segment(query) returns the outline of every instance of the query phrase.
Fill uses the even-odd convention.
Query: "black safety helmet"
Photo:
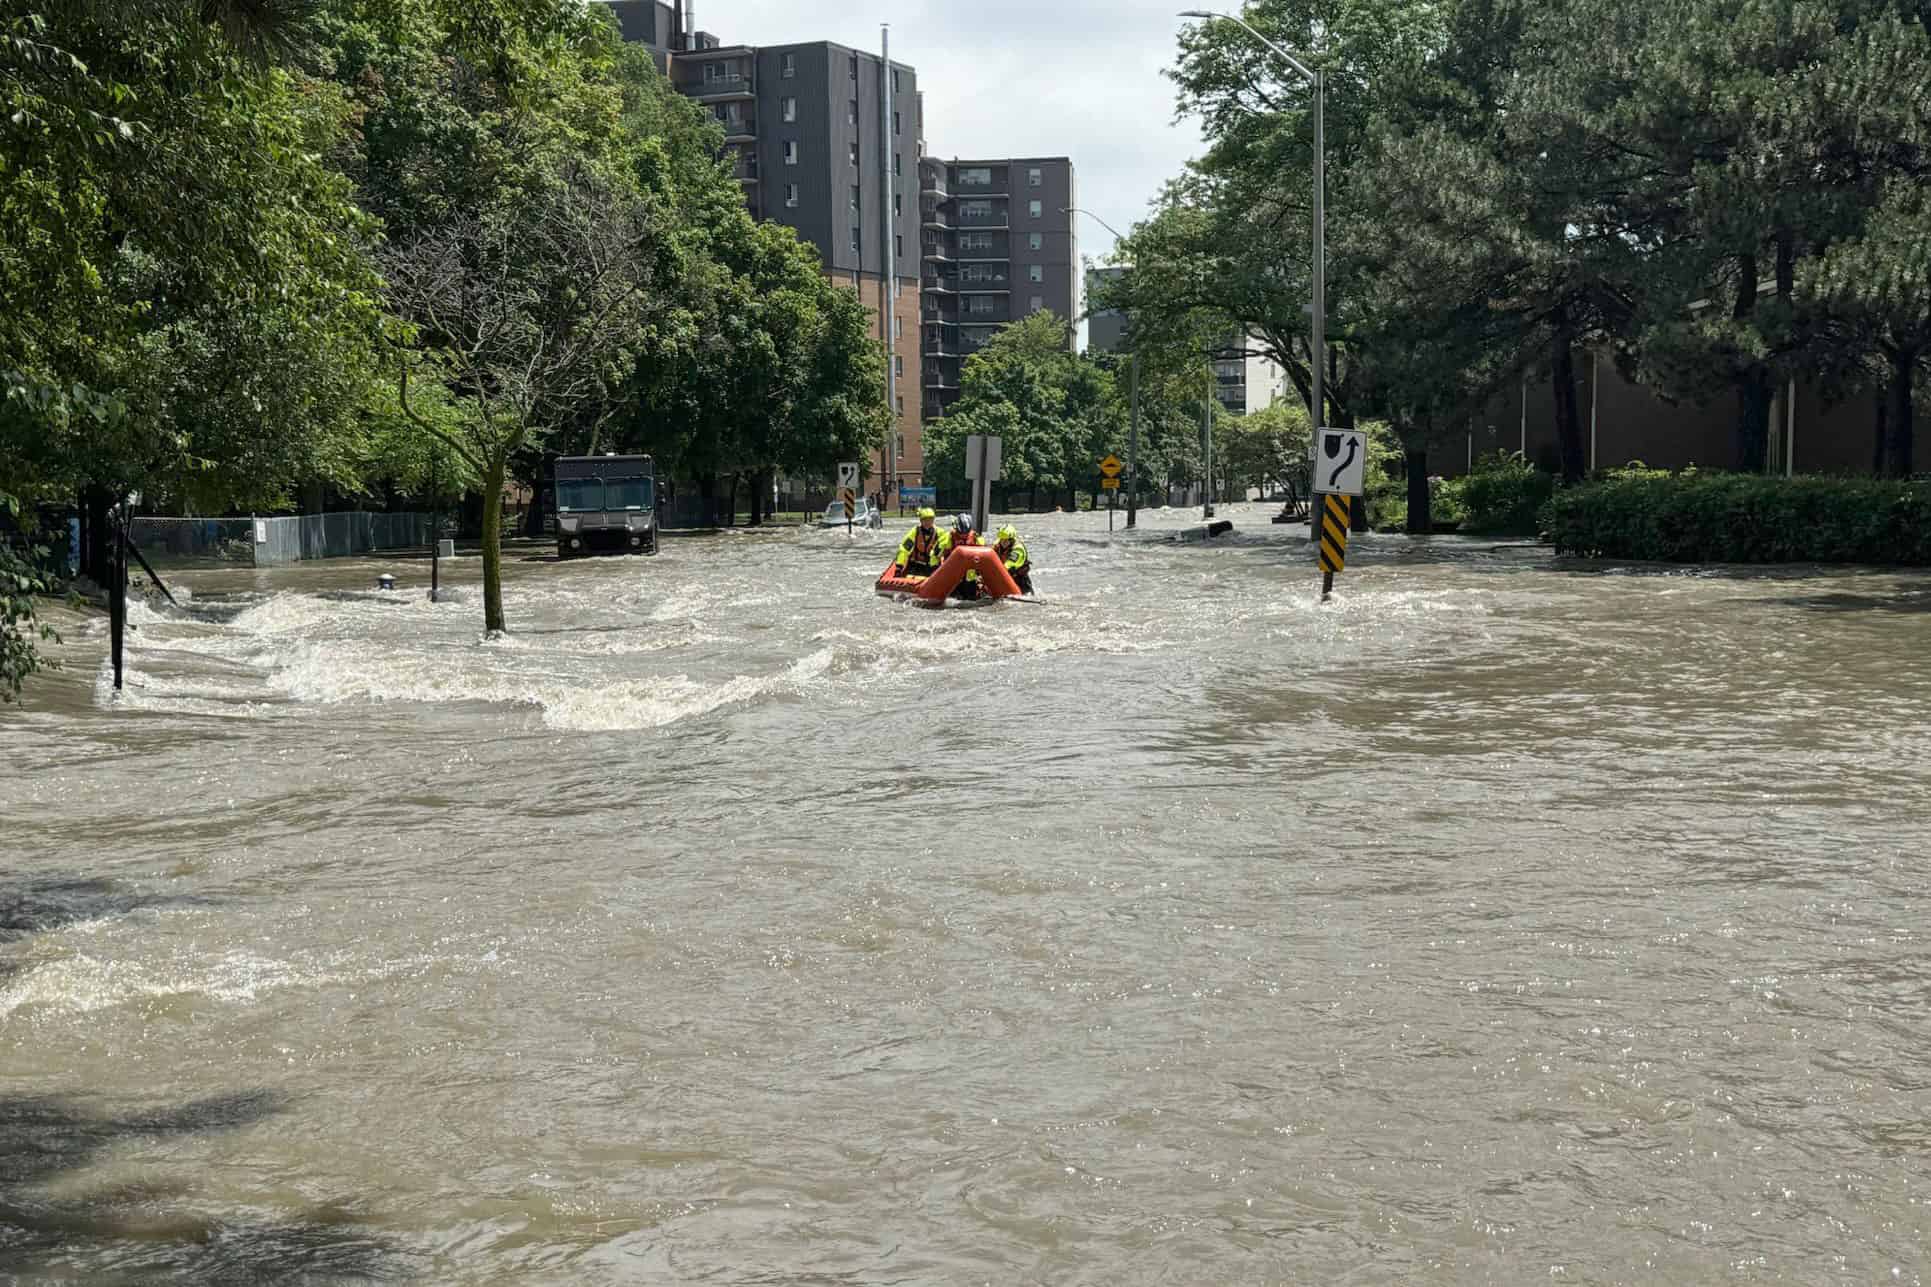
[[[973,532],[973,521],[971,515],[963,512],[957,515],[954,521],[953,529],[956,533],[967,534]]]

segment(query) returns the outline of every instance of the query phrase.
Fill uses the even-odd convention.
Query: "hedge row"
[[[1931,482],[1809,477],[1789,479],[1736,474],[1686,472],[1678,475],[1632,469],[1556,494],[1541,511],[1542,528],[1559,553],[1588,557],[1673,562],[1750,563],[1857,563],[1931,566]]]

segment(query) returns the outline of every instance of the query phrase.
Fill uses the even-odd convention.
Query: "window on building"
[[[904,399],[903,395],[896,395],[895,402],[897,415],[902,417],[904,413]],[[902,369],[900,373],[902,376]]]
[[[996,306],[996,300],[991,296],[979,295],[970,297],[965,302],[965,310],[968,314],[985,316],[994,313]]]
[[[859,107],[858,100],[854,98],[848,101],[848,123],[855,125],[858,123],[858,115]]]
[[[860,165],[860,145],[856,142],[850,143],[850,162],[852,166],[856,167]]]
[[[904,374],[904,361],[902,355],[894,355],[894,369],[895,375],[902,377]]]
[[[1030,233],[1028,240],[1030,250],[1037,252],[1043,250],[1043,234],[1037,233]]]
[[[1036,219],[1042,216],[1043,209],[1042,202],[1038,200],[1029,201],[1029,216]]]
[[[849,60],[849,77],[855,83],[859,77],[859,57],[854,53]]]
[[[894,317],[894,340],[902,338],[903,332],[903,318],[898,317]]]
[[[796,56],[792,53],[782,54],[781,73],[782,78],[794,78],[796,73]]]
[[[795,167],[799,162],[799,146],[797,140],[785,140],[783,144],[783,156],[784,164]]]
[[[1031,283],[1037,284],[1043,282],[1043,266],[1036,264],[1028,266],[1028,276]]]
[[[706,62],[704,69],[704,78],[707,83],[713,83],[722,82],[728,79],[728,64],[721,62]]]
[[[893,197],[893,207],[895,215],[902,215],[902,193],[894,192]]]
[[[957,183],[962,186],[990,186],[992,178],[991,168],[975,167],[968,167],[959,171]]]
[[[854,212],[860,211],[862,197],[861,188],[857,185],[852,185],[849,190],[849,199],[850,209]]]
[[[895,95],[901,92],[901,73],[895,68],[891,74],[891,78],[892,90]]]
[[[1028,186],[1033,187],[1042,187],[1043,179],[1042,169],[1034,167],[1028,169]]]
[[[781,101],[781,120],[787,123],[796,122],[798,117],[797,97],[786,96]]]
[[[852,251],[856,252],[861,249],[861,228],[857,225],[853,225],[850,230],[850,247]]]
[[[1044,301],[1042,296],[1036,295],[1030,297],[1029,304],[1029,312],[1035,313],[1041,311],[1044,307]]]
[[[893,170],[895,177],[903,177],[904,170],[902,154],[894,154]]]
[[[786,207],[797,208],[800,203],[800,197],[799,184],[786,184],[784,190],[784,203]]]
[[[896,457],[902,462],[906,449],[906,439],[903,433],[897,435],[896,440]]]
[[[895,254],[898,259],[903,260],[905,255],[902,235],[895,234],[894,240],[895,244]]]
[[[902,133],[902,115],[899,111],[894,111],[893,116],[893,132],[895,136]]]

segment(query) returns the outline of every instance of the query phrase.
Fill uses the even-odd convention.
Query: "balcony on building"
[[[956,197],[1006,197],[1010,190],[1008,169],[1003,166],[984,167],[972,166],[953,166],[950,175],[950,190]]]
[[[948,186],[944,165],[920,165],[921,193],[943,198],[948,195]]]
[[[1008,262],[1002,260],[963,265],[958,275],[958,287],[961,293],[1004,293],[1009,284],[1009,273],[1002,267],[997,268],[991,267],[992,263],[1004,264]]]
[[[752,71],[754,53],[748,47],[735,46],[731,48],[682,52],[675,55],[677,89],[690,97],[704,102],[734,99],[752,99],[756,97],[756,81]]]
[[[1002,209],[995,209],[984,211],[968,210],[961,208],[952,214],[953,226],[960,228],[1008,230],[1010,226],[1010,218],[1008,212]]]

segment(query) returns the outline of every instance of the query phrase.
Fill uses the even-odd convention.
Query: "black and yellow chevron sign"
[[[1329,575],[1344,571],[1351,516],[1351,496],[1325,495],[1319,551],[1319,566],[1321,571]]]

